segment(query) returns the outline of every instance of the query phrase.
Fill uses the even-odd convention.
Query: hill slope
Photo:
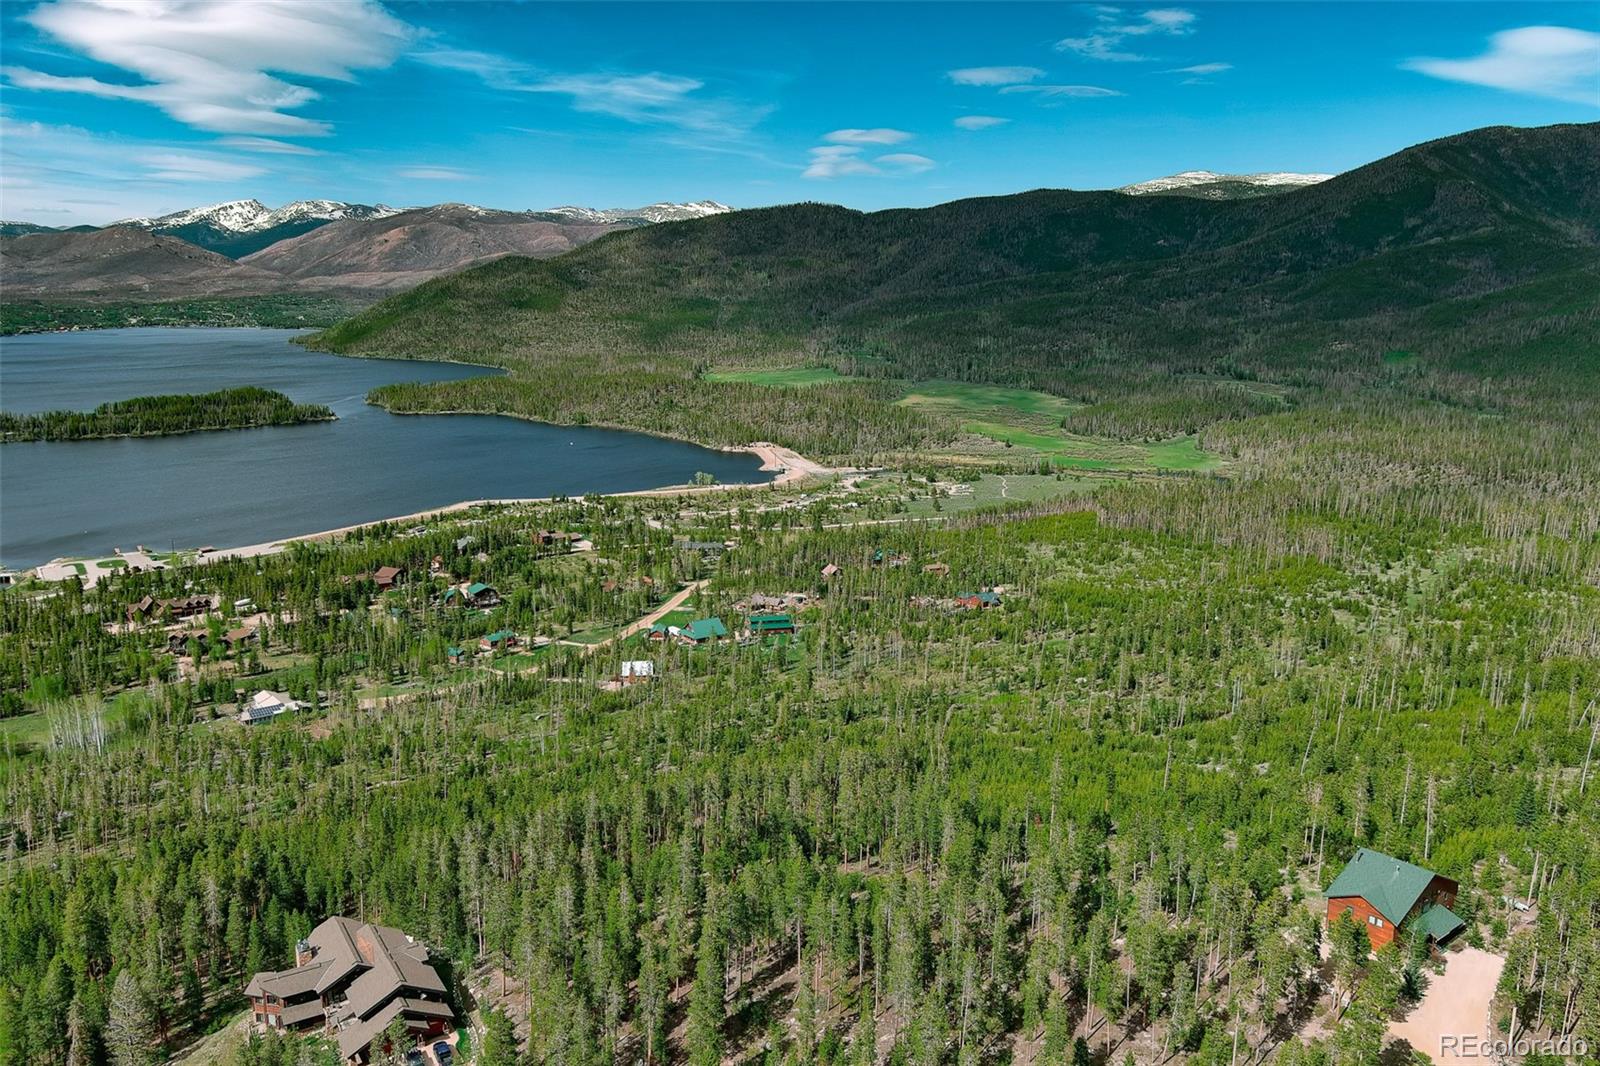
[[[0,257],[4,263],[4,284],[9,300],[24,297],[57,299],[96,300],[260,295],[288,291],[295,286],[280,275],[247,266],[174,237],[158,235],[129,225],[84,232],[62,231],[29,234],[0,240]]]
[[[619,233],[549,262],[510,259],[431,282],[326,331],[312,342],[338,351],[473,359],[537,372],[542,396],[524,395],[515,378],[461,387],[480,390],[477,407],[559,418],[581,415],[638,425],[629,404],[690,436],[706,424],[662,413],[666,402],[699,410],[676,385],[662,400],[662,382],[692,380],[705,364],[818,363],[874,377],[963,379],[1042,388],[1118,409],[1105,431],[1143,435],[1185,425],[1163,409],[1194,396],[1193,376],[1252,376],[1334,386],[1349,372],[1376,372],[1390,350],[1418,351],[1440,369],[1596,351],[1600,251],[1600,124],[1529,129],[1491,128],[1423,144],[1319,184],[1269,197],[1234,201],[1049,190],[869,214],[814,203],[756,210]],[[463,402],[443,387],[408,401],[417,409]],[[571,402],[556,399],[558,380],[570,383]]]
[[[407,288],[435,276],[506,255],[551,256],[566,252],[619,227],[606,222],[552,220],[521,213],[496,211],[460,204],[446,204],[373,219],[335,221],[244,257],[241,262],[314,285],[386,290]]]

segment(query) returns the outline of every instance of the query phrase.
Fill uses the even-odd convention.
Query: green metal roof
[[[448,656],[455,657],[460,657],[463,653],[461,648],[451,645],[453,646],[447,646],[446,650]]]
[[[1441,942],[1460,929],[1464,927],[1465,922],[1446,907],[1431,902],[1414,919],[1411,928],[1415,931],[1421,933],[1437,942]]]
[[[1392,924],[1399,925],[1436,875],[1430,871],[1368,848],[1361,848],[1324,893],[1329,898],[1361,896]]]
[[[492,591],[491,586],[480,582],[476,582],[467,586],[466,591],[468,594],[475,597],[487,591]]]
[[[727,631],[720,618],[712,617],[694,620],[682,628],[682,632],[695,641],[700,641],[728,636]]]
[[[754,630],[765,629],[782,629],[793,628],[794,624],[792,618],[789,614],[757,614],[751,616],[749,620],[750,627]]]
[[[488,634],[484,639],[492,644],[496,643],[500,643],[515,636],[514,631],[502,629]]]

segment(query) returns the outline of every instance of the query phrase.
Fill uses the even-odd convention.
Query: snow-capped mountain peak
[[[1136,195],[1169,191],[1188,187],[1226,182],[1265,187],[1296,187],[1316,184],[1332,178],[1333,174],[1278,172],[1247,174],[1225,174],[1202,170],[1192,170],[1125,186],[1117,190],[1125,194]]]
[[[187,209],[159,216],[124,219],[112,224],[134,226],[147,229],[168,229],[201,224],[232,233],[251,233],[287,223],[316,220],[361,219],[380,218],[397,213],[396,209],[381,205],[372,206],[328,200],[310,200],[296,201],[273,210],[253,198]]]
[[[637,208],[621,208],[599,209],[582,206],[569,205],[551,208],[539,213],[558,216],[572,221],[599,224],[611,223],[629,219],[641,219],[653,223],[698,218],[730,212],[734,209],[711,199],[686,203],[660,202]]]

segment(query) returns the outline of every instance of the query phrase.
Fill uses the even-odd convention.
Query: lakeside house
[[[395,588],[405,573],[402,568],[393,566],[385,566],[377,569],[373,574],[373,580],[379,591],[387,591]]]
[[[481,582],[473,582],[450,587],[444,594],[443,603],[447,606],[468,606],[476,608],[485,608],[497,605],[501,600],[496,588]]]
[[[143,623],[153,617],[157,611],[157,601],[148,594],[125,607],[125,617],[127,622],[131,624]]]
[[[321,1029],[333,1039],[346,1063],[361,1063],[373,1059],[373,1044],[397,1018],[402,1020],[411,1039],[422,1042],[448,1033],[455,1014],[444,982],[431,962],[426,946],[400,930],[339,916],[327,918],[297,945],[294,968],[256,973],[245,989],[255,1027],[294,1033]],[[399,1054],[409,1049],[385,1049]]]
[[[162,614],[173,619],[184,619],[206,614],[214,607],[212,597],[197,595],[160,600],[158,605]]]
[[[269,721],[280,715],[297,711],[301,705],[285,694],[268,690],[261,690],[247,703],[241,705],[237,718],[242,724],[253,725]]]
[[[1459,892],[1458,883],[1437,873],[1371,849],[1361,848],[1326,890],[1326,920],[1331,926],[1342,913],[1365,925],[1373,951],[1393,942],[1403,927],[1408,935],[1421,935],[1433,944],[1441,944],[1465,927],[1465,922],[1451,911]]]

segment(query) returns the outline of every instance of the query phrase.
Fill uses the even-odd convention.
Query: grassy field
[[[726,370],[709,372],[703,375],[704,380],[716,382],[732,382],[754,384],[775,387],[806,387],[840,381],[851,380],[826,367],[810,367],[806,368],[786,368],[755,370]]]
[[[906,513],[917,516],[955,513],[1023,502],[1036,502],[1089,492],[1104,483],[1102,479],[1030,474],[986,474],[971,482],[960,482],[949,490],[949,495],[939,497],[937,509],[932,497],[922,496],[906,502]]]
[[[1146,444],[1068,433],[1061,428],[1062,419],[1084,405],[1068,399],[1039,391],[945,381],[932,381],[913,384],[899,403],[959,419],[962,430],[1035,455],[1055,467],[1095,472],[1201,471],[1216,468],[1221,462],[1200,450],[1193,436]]]
[[[903,406],[918,407],[966,419],[1016,421],[1020,418],[1058,425],[1067,414],[1083,405],[1059,396],[1031,390],[949,381],[929,381],[914,383],[899,403]]]

